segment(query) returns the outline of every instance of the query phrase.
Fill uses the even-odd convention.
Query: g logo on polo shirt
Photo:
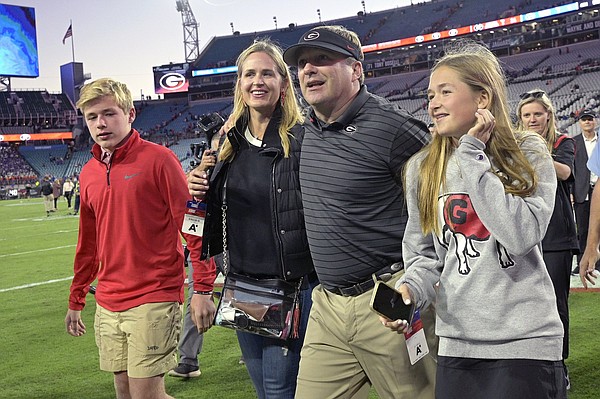
[[[357,129],[356,126],[352,125],[348,125],[343,129],[348,133],[352,133],[356,132]]]
[[[320,35],[319,32],[317,32],[313,31],[306,34],[303,39],[305,41],[310,41],[318,39]]]

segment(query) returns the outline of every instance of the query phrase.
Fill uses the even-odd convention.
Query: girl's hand
[[[475,125],[466,133],[478,139],[484,143],[487,143],[495,126],[495,119],[489,110],[485,109],[478,109],[475,114],[477,119]]]
[[[384,317],[379,316],[379,318],[384,327],[385,327],[400,334],[406,333],[409,329],[409,321],[405,320],[390,320]],[[412,303],[412,296],[410,290],[406,284],[401,284],[398,290],[402,294],[402,299],[406,305]]]

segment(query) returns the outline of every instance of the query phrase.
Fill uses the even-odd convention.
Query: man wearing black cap
[[[404,203],[401,175],[403,164],[429,141],[429,134],[426,125],[388,101],[368,92],[364,83],[362,63],[364,57],[358,35],[339,26],[319,26],[304,34],[298,43],[285,50],[284,58],[287,63],[298,68],[298,77],[304,98],[311,107],[305,122],[305,134],[300,165],[300,177],[308,239],[315,267],[321,283],[313,292],[313,305],[302,352],[296,397],[300,399],[349,397],[356,398],[367,397],[372,383],[381,398],[433,398],[437,341],[433,329],[433,311],[420,310],[424,318],[430,354],[414,365],[410,366],[404,336],[392,333],[381,324],[378,316],[368,308],[374,284],[372,274],[392,285],[403,273],[401,244],[407,219]]]
[[[586,164],[597,142],[596,119],[596,115],[594,111],[589,109],[584,109],[579,116],[579,124],[583,133],[574,136],[576,147],[574,169],[575,180],[573,192],[574,202],[574,207],[579,238],[579,244],[581,252],[577,257],[579,263],[586,245],[589,223],[591,194],[598,178],[598,176],[590,172]],[[579,268],[573,269],[573,274],[578,274]]]
[[[587,240],[585,244],[585,250],[579,264],[579,276],[584,287],[587,288],[588,283],[594,284],[598,275],[597,266],[600,259],[600,253],[599,249],[600,243],[600,191],[598,184],[594,184],[594,188],[590,194],[590,208],[589,227],[587,231]],[[586,129],[591,130],[595,130],[596,124],[596,115],[592,110],[581,111],[579,118],[584,135]],[[600,146],[596,145],[586,164],[592,175],[600,176]],[[598,134],[594,131],[597,139]]]

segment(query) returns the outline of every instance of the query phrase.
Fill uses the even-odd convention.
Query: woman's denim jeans
[[[293,399],[296,388],[296,382],[299,366],[301,348],[303,343],[312,302],[311,297],[312,289],[318,282],[310,283],[310,287],[301,291],[301,298],[302,304],[298,338],[290,339],[286,341],[238,331],[237,334],[238,340],[247,369],[252,381],[259,399]]]

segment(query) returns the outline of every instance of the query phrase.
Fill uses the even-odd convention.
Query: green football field
[[[89,333],[80,338],[67,335],[64,325],[78,228],[78,217],[69,215],[62,197],[57,212],[46,218],[42,199],[0,201],[0,398],[14,399],[47,398],[65,399],[98,398],[115,398],[111,374],[99,371],[98,357],[93,334],[93,314],[95,307],[93,296],[88,296],[88,305],[82,314]],[[177,398],[254,398],[255,394],[244,366],[238,364],[240,352],[234,332],[221,328],[213,328],[206,335],[200,361],[202,376],[188,381],[166,376],[167,392]],[[567,360],[573,386],[569,394],[570,399],[595,399],[600,397],[600,291],[572,292],[570,301],[571,311],[571,357]],[[378,398],[372,391],[371,398]]]

